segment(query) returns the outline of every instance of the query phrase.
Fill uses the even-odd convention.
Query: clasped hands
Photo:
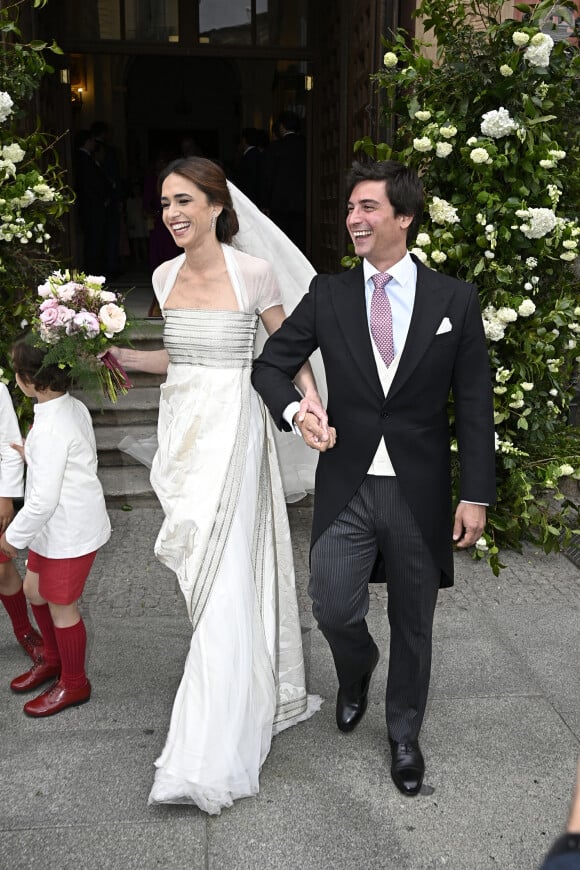
[[[318,395],[314,396],[307,395],[301,400],[299,409],[293,417],[293,421],[299,429],[306,444],[313,449],[323,452],[335,446],[337,436],[335,427],[328,426],[328,418]]]

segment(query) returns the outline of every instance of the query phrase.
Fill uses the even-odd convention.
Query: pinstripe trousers
[[[317,540],[311,550],[311,572],[308,592],[313,602],[313,614],[332,651],[339,682],[342,687],[354,687],[372,666],[376,647],[365,622],[369,606],[368,581],[379,550],[386,564],[390,645],[386,700],[386,719],[389,736],[397,742],[417,740],[426,707],[431,667],[432,626],[440,579],[440,573],[401,491],[396,477],[367,476],[349,503]]]

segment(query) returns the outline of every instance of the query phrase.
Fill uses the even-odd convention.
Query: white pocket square
[[[441,322],[436,332],[436,336],[442,334],[452,331],[452,325],[450,320],[448,317],[444,317]]]

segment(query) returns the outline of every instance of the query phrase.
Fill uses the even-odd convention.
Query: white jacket
[[[11,523],[6,533],[7,541],[17,549],[28,547],[47,558],[71,558],[81,556],[98,549],[109,539],[111,530],[102,488],[97,476],[97,457],[95,439],[90,414],[82,402],[67,394],[34,406],[34,423],[26,439],[25,448],[27,474],[24,506]]]
[[[0,382],[0,497],[18,498],[22,496],[24,491],[23,478],[24,463],[19,453],[9,445],[13,443],[22,444],[22,438],[17,418],[8,389],[4,384]]]

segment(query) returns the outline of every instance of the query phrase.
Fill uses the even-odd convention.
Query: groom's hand
[[[336,430],[332,427],[323,427],[320,423],[317,415],[309,411],[305,412],[299,411],[294,415],[294,421],[300,430],[303,439],[308,446],[321,452],[331,449],[336,444]]]

